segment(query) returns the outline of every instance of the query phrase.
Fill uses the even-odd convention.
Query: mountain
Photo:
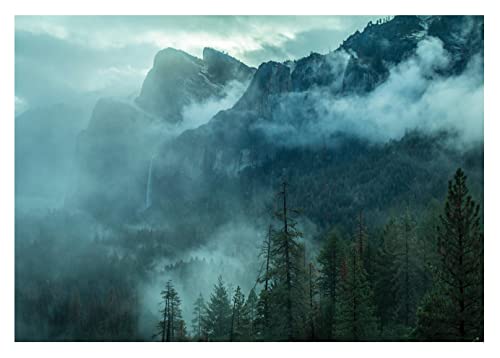
[[[247,66],[233,57],[210,48],[204,48],[203,53],[203,59],[196,58],[182,51],[171,48],[167,48],[159,52],[155,57],[153,66],[145,78],[140,94],[136,99],[136,103],[145,110],[171,123],[182,122],[182,108],[192,102],[200,102],[211,97],[221,97],[224,93],[224,86],[232,81],[247,82],[256,70]]]
[[[303,208],[305,216],[320,228],[327,228],[334,216],[338,225],[348,228],[357,211],[364,209],[368,222],[381,222],[388,212],[408,204],[408,198],[414,198],[412,204],[416,209],[444,196],[443,184],[458,165],[470,171],[478,195],[482,195],[482,145],[464,146],[458,150],[449,143],[459,142],[456,131],[431,122],[422,124],[436,129],[422,133],[418,113],[430,105],[426,102],[415,111],[417,123],[405,125],[407,105],[437,96],[429,91],[468,75],[472,63],[482,71],[483,29],[483,17],[449,17],[397,16],[389,21],[368,24],[362,32],[357,32],[345,40],[337,50],[326,54],[313,54],[295,61],[262,63],[255,71],[227,55],[206,48],[202,60],[169,48],[159,53],[136,101],[138,108],[149,115],[119,115],[113,120],[117,129],[132,121],[138,127],[121,133],[128,133],[119,140],[107,137],[99,126],[89,126],[86,138],[101,138],[103,146],[95,146],[95,139],[82,141],[81,147],[98,148],[111,156],[85,155],[79,162],[98,162],[91,165],[92,187],[78,192],[92,212],[98,208],[100,218],[114,218],[117,222],[146,220],[182,228],[197,227],[196,233],[188,234],[202,240],[220,225],[236,217],[258,217],[284,175],[291,182],[291,201]],[[151,127],[140,123],[160,121],[179,122],[182,108],[195,99],[217,96],[221,87],[233,80],[246,80],[250,75],[251,81],[247,89],[233,107],[219,112],[208,123],[186,131],[173,138],[153,130],[156,139],[143,139],[141,129]],[[378,111],[381,97],[390,99],[383,107],[403,129],[388,136],[386,127],[372,127],[389,114]],[[94,111],[91,123],[113,117],[116,109]],[[392,97],[406,95],[400,108],[391,103]],[[351,115],[350,108],[358,110],[368,108],[360,118]],[[147,192],[152,196],[151,205],[145,205]],[[412,87],[401,87],[401,83],[411,83]],[[387,88],[395,88],[387,95]]]
[[[420,206],[444,194],[443,184],[458,165],[470,170],[479,191],[482,183],[482,146],[452,148],[456,133],[434,123],[428,125],[439,128],[432,132],[423,132],[410,128],[388,142],[372,139],[363,131],[362,118],[337,118],[334,113],[329,120],[322,120],[332,103],[338,106],[353,103],[363,105],[374,102],[373,96],[388,86],[405,80],[404,76],[418,72],[417,84],[425,82],[421,87],[410,88],[409,101],[418,101],[429,91],[448,80],[467,76],[468,67],[483,51],[483,17],[436,17],[398,16],[387,22],[368,25],[363,31],[352,35],[336,50],[325,55],[314,54],[296,61],[262,63],[257,70],[246,92],[232,108],[218,113],[210,122],[196,129],[187,131],[161,148],[155,166],[154,190],[156,194],[156,207],[159,211],[198,215],[200,203],[212,210],[211,222],[222,222],[233,216],[259,212],[258,206],[271,196],[284,172],[295,191],[296,204],[304,209],[305,216],[320,225],[327,225],[330,217],[336,217],[338,222],[347,226],[358,210],[366,209],[368,220],[380,220],[388,208],[406,205],[409,198],[415,198],[413,206]],[[337,122],[342,124],[339,130],[325,131],[328,126],[335,128]],[[405,121],[404,106],[398,120]],[[349,130],[356,125],[361,127],[359,131]]]
[[[118,221],[125,217],[134,217],[146,208],[146,197],[149,170],[159,144],[172,138],[183,126],[183,109],[207,103],[223,103],[236,83],[243,89],[256,69],[247,66],[231,56],[210,48],[204,48],[202,60],[179,50],[168,48],[159,52],[155,57],[153,67],[146,76],[139,96],[133,101],[116,98],[103,98],[96,103],[87,128],[79,135],[76,154],[77,172],[77,180],[73,184],[67,206],[83,208],[98,216],[113,217]]]

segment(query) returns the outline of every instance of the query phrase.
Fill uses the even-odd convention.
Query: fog
[[[186,130],[196,128],[206,123],[216,114],[220,111],[231,108],[243,94],[249,85],[249,82],[230,81],[224,88],[223,95],[219,98],[210,98],[200,103],[194,102],[184,107],[182,112],[183,120],[179,125],[172,129],[177,133],[181,133]]]
[[[206,193],[200,168],[176,167],[177,157],[161,157],[162,150],[181,134],[206,124],[220,111],[230,109],[246,91],[250,82],[231,81],[225,85],[221,95],[191,102],[182,108],[182,122],[172,124],[147,112],[133,102],[152,58],[137,58],[137,47],[153,53],[151,44],[134,44],[116,49],[93,49],[46,34],[21,33],[16,34],[16,43],[31,42],[35,36],[61,53],[77,49],[80,54],[96,56],[89,63],[80,65],[87,69],[66,79],[68,63],[57,65],[49,50],[46,61],[38,68],[30,46],[22,47],[16,65],[16,300],[16,338],[20,340],[54,340],[78,337],[96,338],[72,321],[66,323],[64,317],[93,323],[93,312],[103,312],[118,300],[114,314],[130,335],[118,339],[150,340],[155,331],[162,291],[167,280],[172,280],[181,297],[184,318],[190,333],[193,305],[200,292],[207,301],[218,277],[222,276],[231,294],[238,284],[246,296],[255,285],[262,269],[260,254],[268,225],[273,222],[271,206],[276,205],[278,187],[267,187],[253,195],[252,200],[262,203],[261,213],[245,212],[239,197],[217,197],[217,193]],[[249,129],[263,134],[274,144],[288,148],[299,148],[324,145],[325,139],[339,133],[345,133],[378,144],[400,139],[411,130],[431,134],[445,130],[456,134],[450,147],[466,150],[483,142],[484,91],[483,58],[477,54],[462,73],[450,76],[450,56],[439,39],[425,36],[419,43],[415,54],[390,69],[388,78],[371,92],[362,94],[340,94],[345,69],[354,54],[338,51],[327,53],[336,79],[329,89],[315,87],[305,92],[288,93],[282,96],[271,118],[256,120]],[[322,37],[315,46],[325,47],[324,31],[308,28],[285,40],[264,42],[261,47],[239,51],[251,59],[273,59],[291,54],[302,54],[311,37]],[[305,215],[298,218],[298,229],[302,232],[307,256],[312,259],[318,252],[318,238],[323,229]],[[216,196],[225,208],[233,209],[231,218],[219,218],[204,196]],[[166,183],[172,184],[167,194],[157,192],[158,183]],[[190,204],[183,213],[172,210],[178,202]],[[37,293],[44,304],[42,313],[35,311]],[[197,217],[196,205],[206,205],[203,217]],[[45,94],[41,84],[50,76]],[[44,315],[56,318],[47,323]],[[330,28],[327,35],[338,31]]]
[[[272,140],[291,146],[323,143],[325,138],[334,133],[342,132],[362,137],[374,142],[386,142],[392,139],[400,139],[407,132],[417,130],[429,133],[435,133],[441,130],[456,132],[459,138],[452,144],[462,148],[468,148],[483,141],[484,92],[483,77],[483,58],[478,55],[472,58],[464,72],[456,76],[445,75],[450,63],[449,53],[444,49],[441,40],[429,36],[419,42],[415,55],[391,69],[388,79],[371,92],[365,95],[331,96],[330,90],[316,89],[284,96],[280,101],[280,106],[271,121],[263,120],[256,123],[254,129],[263,131]],[[348,53],[341,52],[331,55],[337,74],[339,86],[342,81],[342,71],[346,67]]]

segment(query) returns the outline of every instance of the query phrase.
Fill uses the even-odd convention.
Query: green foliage
[[[303,335],[305,316],[304,255],[304,245],[299,241],[302,237],[302,233],[296,229],[297,222],[293,219],[291,214],[297,211],[287,207],[287,183],[283,182],[280,194],[282,198],[282,209],[275,213],[276,218],[280,221],[282,226],[280,230],[274,231],[271,237],[271,261],[270,275],[271,287],[269,293],[270,305],[272,309],[273,335],[282,340],[301,340]]]
[[[464,173],[459,169],[450,183],[445,207],[436,209],[438,193],[423,206],[411,204],[412,212],[404,210],[407,200],[376,215],[369,213],[352,221],[341,219],[326,224],[338,228],[312,238],[311,252],[316,253],[314,243],[320,244],[316,262],[306,262],[303,235],[297,228],[296,210],[290,209],[289,204],[297,201],[296,195],[304,195],[294,182],[293,191],[285,186],[280,193],[279,208],[271,222],[261,256],[262,268],[256,285],[245,298],[239,286],[231,296],[221,277],[206,303],[201,293],[194,305],[191,329],[192,337],[188,336],[181,310],[181,300],[170,280],[163,291],[158,339],[166,341],[209,341],[366,340],[399,341],[415,340],[436,341],[483,340],[483,240],[481,210],[469,194]],[[77,226],[80,219],[55,212],[41,225],[16,226],[16,230],[30,238],[16,243],[16,282],[24,282],[16,290],[16,340],[138,340],[151,339],[151,332],[139,333],[140,292],[134,282],[150,276],[155,257],[170,255],[161,231],[138,230],[134,235],[124,232],[123,255],[109,254],[109,243],[97,237],[90,245],[77,235],[81,228],[73,230],[74,240],[51,234],[58,222],[67,222]],[[195,259],[166,266],[167,270],[191,273],[215,268],[203,260]],[[58,256],[63,251],[64,260],[47,267],[45,258]],[[144,317],[151,329],[158,317]],[[21,253],[25,255],[21,264],[17,259]],[[384,222],[385,226],[377,226],[374,222]],[[188,284],[196,287],[196,280]],[[79,269],[68,270],[73,265]]]
[[[258,298],[255,292],[255,288],[252,288],[244,305],[242,315],[242,340],[247,341],[254,341],[257,339],[258,331]]]
[[[340,263],[342,255],[340,251],[339,234],[335,231],[331,231],[327,236],[320,251],[317,259],[319,267],[318,272],[318,285],[320,290],[321,316],[320,324],[321,326],[321,333],[320,335],[323,339],[330,340],[334,338],[336,334],[336,313],[337,295]]]
[[[237,286],[233,299],[231,322],[230,334],[229,341],[237,341],[241,340],[242,336],[243,336],[245,319],[244,317],[245,297],[241,291],[240,286]]]
[[[436,267],[434,285],[431,292],[427,295],[419,310],[416,337],[423,340],[429,339],[466,341],[483,340],[483,237],[479,205],[474,202],[468,192],[466,182],[467,178],[462,170],[458,169],[455,174],[453,181],[449,181],[448,194],[443,215],[440,216],[440,223],[437,229],[439,263]]]
[[[366,276],[366,272],[363,266],[359,251],[354,245],[345,257],[341,272],[340,284],[338,290],[337,316],[336,339],[346,341],[369,341],[377,339],[377,324],[373,294],[372,290]]]
[[[400,218],[398,228],[398,239],[394,248],[393,274],[392,277],[394,285],[395,309],[395,318],[397,323],[402,324],[407,327],[414,324],[421,283],[421,263],[417,254],[417,240],[415,227],[416,225],[407,208],[405,215]]]
[[[211,295],[207,308],[207,315],[206,319],[208,338],[211,341],[226,341],[230,338],[232,310],[228,292],[224,282],[221,276],[219,276],[218,283],[214,286],[214,290]]]
[[[160,310],[161,318],[157,325],[158,329],[158,333],[154,336],[160,338],[162,342],[181,341],[186,339],[186,332],[185,323],[182,318],[181,303],[179,296],[170,279],[166,284],[165,289],[161,292],[162,298],[162,309]]]
[[[192,335],[194,340],[202,341],[206,341],[208,339],[207,324],[207,316],[206,314],[207,308],[202,294],[201,293],[197,299],[194,304],[192,324]]]
[[[395,308],[397,304],[397,299],[394,293],[394,263],[396,263],[398,242],[399,236],[398,223],[395,218],[390,218],[383,229],[382,236],[382,241],[378,251],[375,262],[375,274],[374,287],[375,299],[377,306],[377,311],[380,321],[381,334],[386,335],[385,330],[393,330],[389,327],[394,324],[395,314]]]

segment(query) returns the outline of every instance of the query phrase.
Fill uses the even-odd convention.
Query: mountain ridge
[[[348,158],[357,153],[354,160],[363,162],[365,157],[370,157],[370,144],[340,131],[336,134],[319,132],[313,145],[294,144],[285,146],[268,134],[278,130],[279,137],[287,139],[287,132],[279,132],[298,125],[297,134],[299,140],[309,134],[301,128],[322,115],[316,101],[320,99],[349,97],[360,98],[372,92],[387,80],[394,66],[411,58],[417,50],[417,46],[427,35],[421,32],[431,30],[449,51],[449,66],[436,76],[451,76],[464,70],[464,58],[470,59],[476,52],[471,50],[462,55],[462,48],[471,42],[482,51],[477,39],[478,34],[482,34],[482,17],[462,19],[437,18],[423,19],[413,16],[401,16],[381,24],[369,24],[363,31],[350,37],[334,51],[323,55],[314,53],[296,61],[262,63],[253,74],[248,88],[232,108],[220,111],[207,123],[181,133],[174,139],[164,140],[153,153],[147,153],[142,160],[135,160],[133,171],[119,171],[117,176],[133,178],[133,182],[121,195],[119,190],[108,201],[112,202],[127,193],[138,193],[135,200],[130,200],[124,215],[141,220],[135,213],[142,205],[151,157],[155,157],[152,169],[153,204],[148,211],[152,213],[185,213],[188,207],[200,215],[194,203],[209,202],[214,205],[217,198],[207,199],[205,193],[216,193],[221,185],[229,196],[233,195],[241,210],[255,210],[248,206],[269,189],[272,182],[258,179],[260,175],[278,177],[284,167],[289,171],[291,166],[303,167],[296,158],[307,157],[308,162],[330,157],[324,164],[327,168],[337,162],[329,153],[333,150]],[[473,23],[467,35],[471,38],[461,42],[452,36],[444,36],[436,30],[442,26],[456,28],[458,20]],[[401,168],[386,169],[390,171],[408,170],[407,176],[411,178],[417,168],[428,168],[435,165],[431,161],[415,158],[415,162],[400,161]],[[443,160],[458,164],[462,161],[459,155],[450,156],[444,145],[436,148],[436,161]],[[197,75],[201,60],[191,56],[185,72]],[[343,221],[360,201],[344,202],[344,207],[340,209]],[[87,193],[93,198],[87,208],[96,207],[103,196],[98,191]],[[368,218],[374,205],[381,205],[378,198],[366,201]],[[377,148],[376,162],[384,163],[384,157],[391,154]],[[182,58],[189,55],[170,48],[169,53]],[[393,52],[371,43],[380,44],[388,40]],[[228,218],[222,218],[235,210],[220,210],[221,222]],[[420,146],[427,145],[426,139],[421,139],[416,146],[417,151],[423,150]],[[313,220],[322,220],[314,210],[308,213]],[[354,175],[347,166],[343,165],[346,177]],[[256,198],[250,199],[238,192],[252,193]],[[405,31],[393,33],[394,23]],[[430,135],[433,140],[448,140],[444,137]],[[314,170],[325,171],[318,162]],[[391,144],[395,148],[405,142]],[[211,50],[206,50],[206,57],[210,57]],[[447,171],[448,165],[442,165],[442,170]],[[448,171],[438,177],[447,177]],[[299,153],[304,150],[310,157]],[[95,172],[96,179],[103,176]],[[295,180],[304,180],[300,175]],[[280,167],[271,170],[274,165]],[[417,187],[425,185],[419,182]]]

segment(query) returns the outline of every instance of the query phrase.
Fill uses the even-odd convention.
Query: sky
[[[357,30],[362,30],[369,21],[379,18],[374,16],[15,16],[15,74],[16,114],[20,113],[26,109],[85,98],[93,99],[102,95],[135,96],[138,92],[145,75],[152,65],[154,56],[161,48],[172,47],[182,50],[201,58],[203,47],[210,47],[226,52],[249,65],[256,67],[269,60],[282,61],[301,58],[312,52],[326,53],[337,48],[344,39]]]

